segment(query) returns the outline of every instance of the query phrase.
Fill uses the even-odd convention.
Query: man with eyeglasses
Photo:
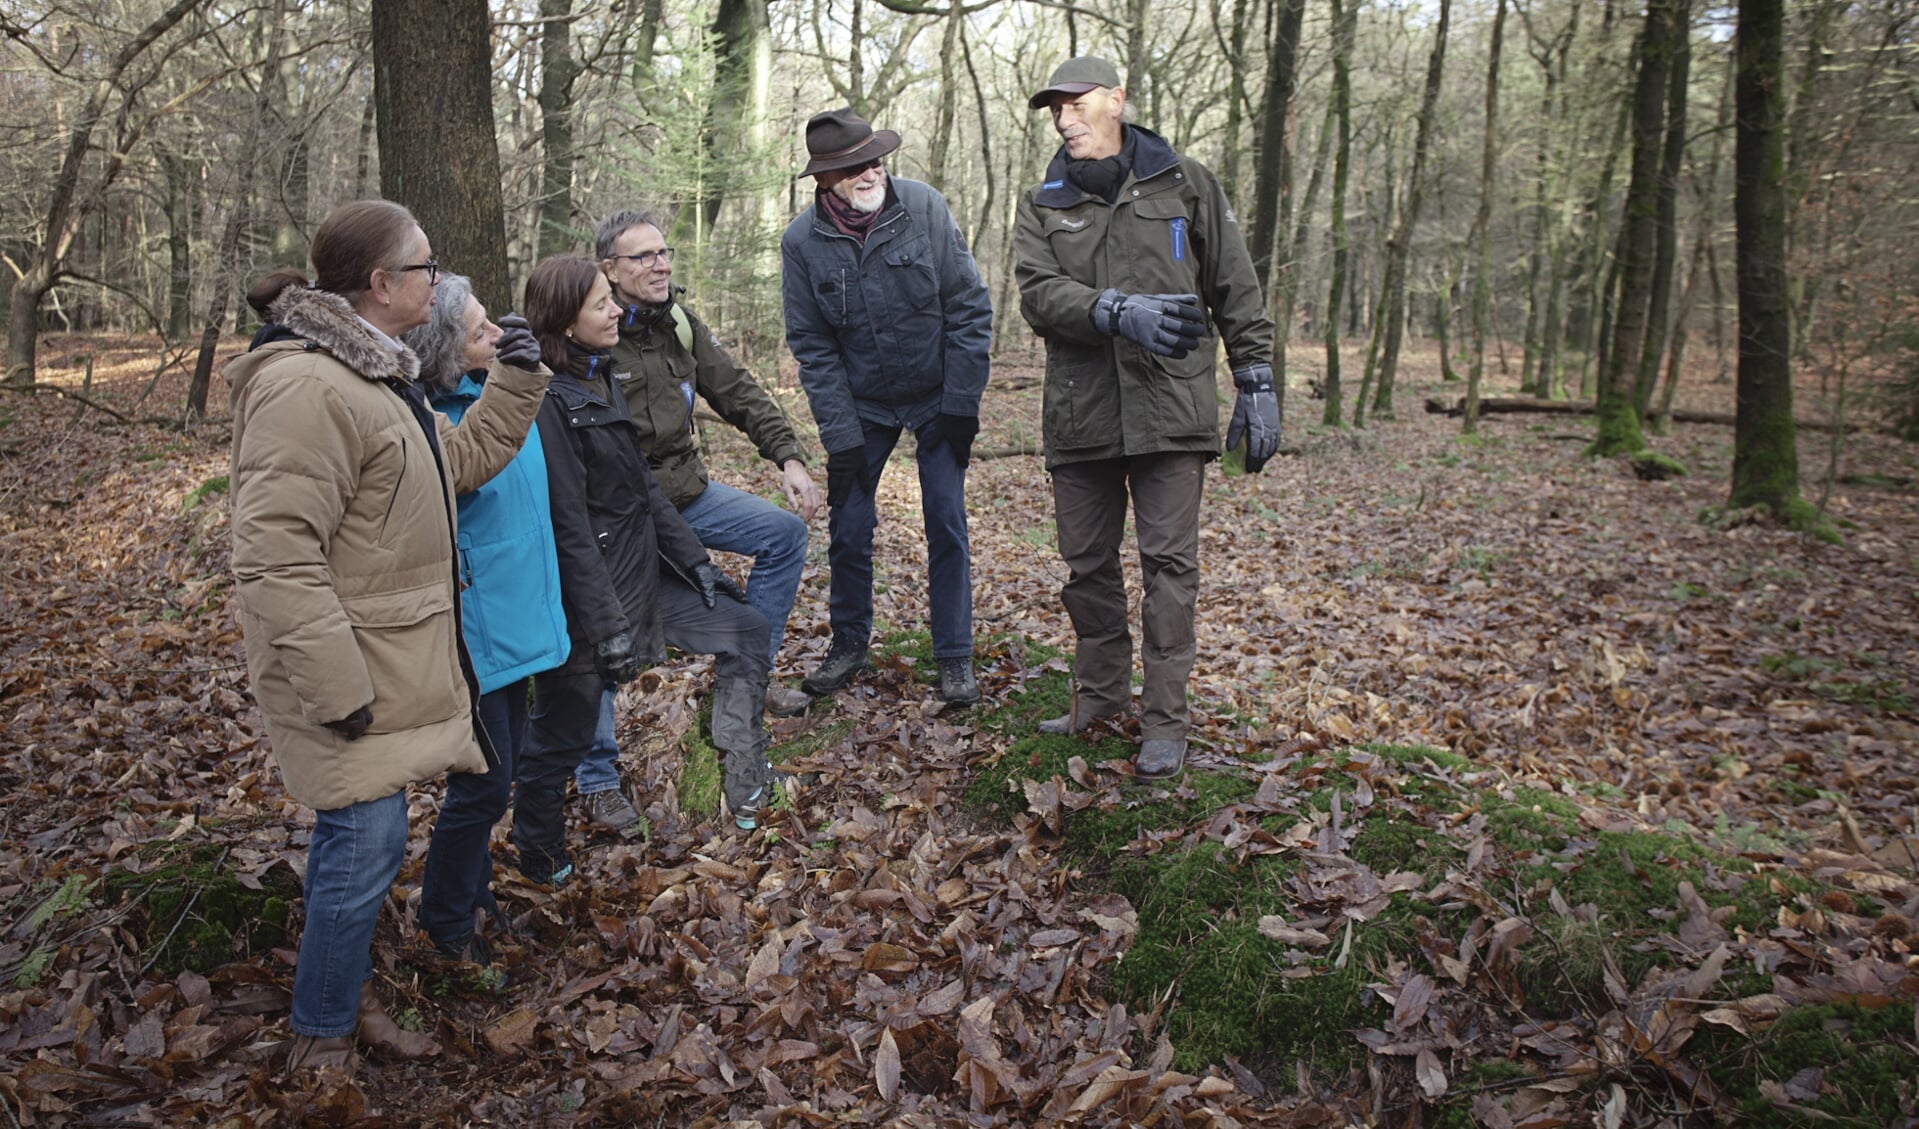
[[[674,249],[666,245],[661,223],[651,213],[621,211],[608,216],[596,230],[595,253],[622,310],[618,341],[611,350],[612,379],[623,394],[658,484],[706,547],[752,558],[746,600],[773,628],[768,663],[777,656],[805,563],[809,522],[819,507],[819,494],[807,471],[794,431],[781,408],[699,317],[675,299],[685,289],[672,284]],[[700,454],[693,413],[700,399],[751,440],[760,454],[780,470],[780,485],[792,513],[756,495],[710,479]],[[637,826],[638,815],[619,785],[612,693],[605,695],[596,745],[577,769],[575,783],[592,822],[622,833]],[[764,707],[777,716],[797,716],[812,702],[805,692],[770,682]]]
[[[876,129],[849,108],[817,114],[807,123],[805,140],[810,159],[799,175],[816,179],[815,202],[790,223],[782,238],[782,294],[788,340],[826,452],[828,478],[831,645],[821,664],[801,685],[811,694],[835,693],[866,667],[872,623],[872,540],[877,521],[876,486],[903,429],[914,431],[927,550],[930,628],[942,699],[959,705],[979,700],[972,664],[972,600],[964,484],[989,369],[992,310],[972,257],[943,197],[927,184],[889,176],[881,161],[900,146],[897,132]]]

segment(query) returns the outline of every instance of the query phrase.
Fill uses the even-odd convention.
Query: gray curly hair
[[[451,391],[457,387],[465,369],[464,312],[472,291],[469,277],[443,272],[435,288],[435,302],[428,322],[402,335],[401,339],[420,359],[419,379],[433,392]]]

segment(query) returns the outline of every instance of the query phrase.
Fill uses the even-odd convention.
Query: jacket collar
[[[1135,149],[1132,177],[1132,183],[1144,182],[1173,169],[1180,161],[1178,153],[1156,132],[1136,125],[1125,125],[1134,139]],[[1068,208],[1089,200],[1098,199],[1074,185],[1066,175],[1068,156],[1062,144],[1049,164],[1044,180],[1033,197],[1036,206],[1052,208]]]
[[[619,332],[621,339],[644,340],[659,326],[669,319],[673,301],[669,298],[668,302],[657,306],[637,303],[623,305]]]
[[[403,344],[395,351],[381,340],[365,325],[344,298],[327,291],[290,287],[268,308],[270,319],[294,335],[308,340],[369,381],[382,382],[395,379],[408,384],[418,378],[419,358]]]
[[[611,403],[596,384],[589,384],[582,380],[582,375],[590,379],[609,367],[607,355],[597,354],[590,357],[584,373],[579,375],[566,371],[555,372],[547,385],[547,392],[558,400],[564,408],[571,410],[590,405],[610,407]]]

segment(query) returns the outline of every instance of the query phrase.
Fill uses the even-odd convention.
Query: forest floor
[[[290,1089],[279,1074],[309,813],[284,794],[248,695],[229,590],[225,411],[189,430],[124,421],[52,395],[0,399],[0,1124],[1236,1125],[1919,1124],[1919,882],[1919,449],[1868,433],[1847,439],[1825,505],[1838,545],[1759,524],[1702,522],[1727,493],[1731,428],[1687,424],[1653,443],[1693,473],[1657,483],[1583,455],[1590,419],[1489,416],[1474,440],[1420,406],[1441,388],[1430,351],[1405,366],[1398,419],[1354,434],[1305,425],[1322,410],[1294,375],[1287,452],[1256,478],[1208,472],[1191,768],[1173,785],[1132,780],[1124,732],[1038,740],[1031,723],[1064,706],[1069,648],[1045,472],[1031,455],[980,458],[968,483],[982,704],[944,710],[928,686],[917,490],[908,442],[881,486],[875,671],[803,718],[775,723],[781,756],[818,777],[758,833],[742,834],[681,794],[709,669],[694,659],[653,669],[621,696],[621,744],[651,835],[621,842],[575,827],[582,880],[548,892],[500,867],[495,884],[520,927],[491,973],[437,959],[412,924],[437,784],[413,789],[410,854],[375,942],[375,975],[391,1010],[447,1046],[426,1062],[363,1059],[357,1088]],[[50,337],[41,379],[79,390],[83,356],[97,356],[87,396],[127,417],[176,414],[184,379],[153,376],[148,343]],[[997,364],[978,448],[999,453],[1038,443],[1038,357]],[[793,682],[826,648],[823,514],[778,674]],[[773,480],[735,435],[706,429],[716,477],[769,491]],[[1803,432],[1804,494],[1819,501],[1827,438]],[[1731,385],[1699,382],[1680,406],[1730,411]],[[809,417],[789,373],[780,392],[802,425]]]

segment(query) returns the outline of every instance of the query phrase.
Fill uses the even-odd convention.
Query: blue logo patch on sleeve
[[[687,426],[690,432],[693,428],[693,415],[695,407],[695,392],[691,383],[682,381],[680,385],[687,407]]]
[[[1183,216],[1171,220],[1170,227],[1172,256],[1175,261],[1184,261],[1184,251],[1186,220]]]

